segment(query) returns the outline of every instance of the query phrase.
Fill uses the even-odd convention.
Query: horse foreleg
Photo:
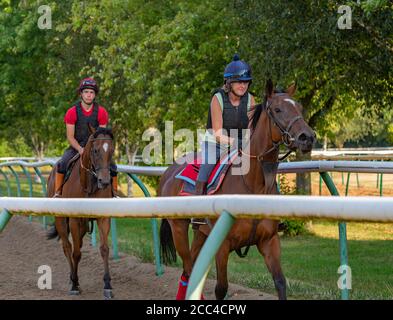
[[[286,281],[283,273],[281,268],[280,257],[281,252],[279,236],[276,233],[271,239],[259,241],[257,245],[259,251],[263,256],[268,269],[272,275],[274,281],[275,287],[278,293],[278,298],[281,300],[286,300]]]
[[[216,265],[217,281],[215,289],[216,300],[223,300],[227,293],[228,289],[227,268],[229,253],[230,245],[228,241],[224,241],[224,242],[221,246],[216,255]]]
[[[194,265],[197,258],[199,254],[201,249],[202,249],[203,245],[206,240],[207,236],[203,233],[198,230],[195,230],[194,233],[194,237],[191,246],[191,252],[192,264]]]
[[[78,218],[70,218],[69,222],[71,234],[73,242],[73,252],[72,256],[73,260],[73,267],[71,275],[72,286],[70,292],[71,295],[76,295],[80,294],[80,291],[78,275],[78,266],[81,259],[81,253],[80,246],[81,248],[80,237],[80,219]]]
[[[80,224],[80,248],[82,248],[83,244],[83,239],[88,230],[88,225],[89,221],[86,219],[81,219]]]
[[[61,240],[64,254],[69,264],[70,272],[70,283],[71,281],[71,277],[73,270],[72,250],[72,246],[68,238],[68,233],[67,218],[57,217],[55,219],[55,224],[56,230]]]
[[[200,252],[207,237],[205,234],[198,230],[194,230],[194,237],[191,246],[191,253],[192,265],[195,265],[196,260]],[[202,300],[204,300],[205,299],[202,292],[201,299]]]
[[[109,253],[108,238],[110,230],[110,218],[101,218],[97,219],[97,223],[99,231],[100,237],[100,251],[104,264],[104,278],[103,276],[104,284],[104,298],[109,299],[113,297],[110,274],[109,269]]]

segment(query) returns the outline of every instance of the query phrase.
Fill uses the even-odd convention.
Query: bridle
[[[91,148],[90,153],[91,164],[91,168],[86,168],[83,164],[83,162],[81,158],[80,165],[82,169],[83,169],[96,178],[97,178],[97,175],[98,171],[103,170],[109,170],[110,168],[110,166],[104,167],[98,167],[96,168],[94,163],[93,163],[92,159],[94,159],[92,152],[93,152],[93,148]],[[111,138],[106,138],[103,137],[99,138],[93,138],[88,140],[92,142],[99,140],[113,141],[113,139]]]
[[[289,147],[291,142],[295,140],[290,133],[290,129],[291,129],[295,122],[303,118],[300,115],[293,118],[290,122],[286,128],[280,124],[274,115],[271,110],[272,103],[266,99],[264,111],[265,110],[269,118],[269,131],[269,137],[272,142],[272,147],[267,150],[262,152],[258,155],[253,155],[245,153],[243,150],[240,150],[241,154],[247,156],[251,159],[256,159],[260,164],[263,169],[264,157],[274,151],[278,151],[280,146],[280,145],[284,144],[288,149],[287,153],[283,156],[278,158],[278,161],[281,161],[288,157],[292,151]],[[281,141],[273,141],[271,130],[271,122],[279,129],[281,133]],[[241,174],[243,183],[249,192],[254,193],[248,186],[245,180],[244,174]],[[249,140],[249,144],[251,142],[252,135]],[[255,129],[254,131],[251,135],[255,134]]]
[[[253,159],[257,159],[259,162],[263,161],[264,157],[274,151],[279,150],[280,145],[284,144],[288,149],[287,153],[283,156],[278,159],[280,161],[284,160],[293,151],[289,147],[291,143],[296,139],[291,135],[290,131],[295,122],[304,118],[300,115],[294,117],[285,129],[276,118],[272,112],[271,107],[272,103],[266,100],[265,105],[265,110],[269,118],[269,130],[268,130],[270,138],[272,142],[272,147],[269,149],[260,153],[259,155],[252,155],[248,154],[241,150],[241,153]],[[281,140],[277,142],[273,140],[271,132],[271,123],[277,127],[280,131],[281,135]]]

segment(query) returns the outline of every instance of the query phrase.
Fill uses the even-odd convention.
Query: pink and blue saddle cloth
[[[221,157],[211,173],[208,180],[207,189],[207,194],[210,195],[216,193],[219,189],[223,181],[228,170],[232,164],[234,160],[238,155],[238,150],[232,150],[229,154],[225,154]],[[202,160],[200,152],[198,153],[193,161],[187,164],[185,168],[178,174],[174,177],[183,181],[182,186],[179,193],[180,196],[195,195],[195,186]]]

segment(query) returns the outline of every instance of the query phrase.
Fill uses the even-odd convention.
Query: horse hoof
[[[80,290],[70,290],[69,293],[69,295],[75,296],[80,295]]]
[[[106,300],[111,299],[114,297],[114,296],[111,289],[104,289],[104,297]]]

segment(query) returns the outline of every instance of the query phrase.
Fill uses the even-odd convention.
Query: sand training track
[[[60,299],[74,300],[89,299],[103,299],[102,289],[103,265],[98,248],[92,247],[86,237],[82,250],[82,257],[79,267],[79,279],[82,291],[80,296],[68,296],[69,282],[69,273],[68,264],[64,255],[60,242],[53,240],[46,240],[45,231],[39,223],[29,223],[27,217],[19,216],[14,216],[0,235],[0,299],[37,299],[41,300]],[[177,284],[181,272],[178,268],[165,267],[165,273],[160,277],[155,276],[155,265],[148,263],[142,263],[135,257],[120,253],[120,260],[110,259],[110,267],[114,297],[115,299],[138,300],[148,300],[152,299],[166,300],[175,299]],[[234,284],[229,284],[229,300],[277,299],[273,296]],[[52,273],[52,290],[40,290],[37,285],[37,281],[42,274],[37,273],[40,265],[47,265],[51,267]],[[204,294],[207,299],[215,299],[214,292],[215,280],[208,280],[205,287]]]

